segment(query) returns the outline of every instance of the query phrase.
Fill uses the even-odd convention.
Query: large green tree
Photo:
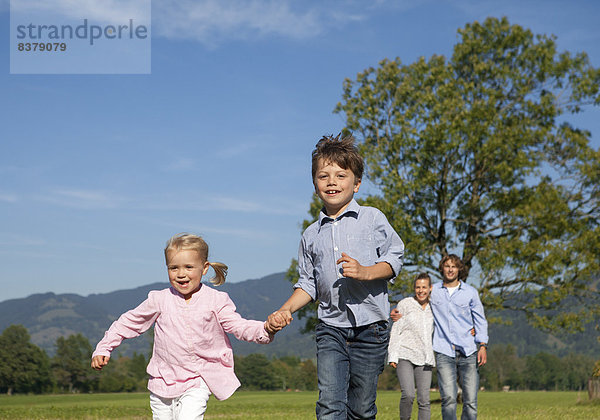
[[[26,328],[21,325],[11,325],[5,329],[0,337],[0,391],[10,394],[14,392],[23,393],[33,392],[38,393],[48,390],[51,385],[50,368],[49,358],[43,350],[30,342],[30,336]]]
[[[404,281],[417,270],[433,271],[441,257],[450,253],[458,253],[467,265],[466,279],[478,287],[485,305],[489,309],[513,309],[524,311],[533,324],[541,328],[576,330],[599,314],[598,277],[600,270],[600,153],[589,145],[590,132],[573,126],[569,117],[599,103],[600,71],[591,65],[585,53],[558,52],[554,36],[537,35],[504,19],[488,18],[482,23],[474,22],[458,30],[459,38],[450,57],[435,55],[404,66],[400,59],[380,61],[379,66],[359,73],[356,79],[344,81],[343,98],[334,111],[345,114],[348,128],[360,140],[360,149],[367,163],[368,177],[378,188],[378,194],[366,200],[383,210],[406,243]]]
[[[56,353],[52,360],[51,364],[53,373],[57,386],[63,390],[71,392],[75,391],[86,392],[92,390],[96,381],[98,374],[91,369],[90,365],[92,349],[88,339],[79,333],[68,336],[67,338],[59,337],[56,342]]]
[[[280,379],[278,379],[271,363],[265,355],[261,354],[251,354],[244,357],[235,357],[235,372],[239,379],[242,385],[245,389],[260,390],[274,390],[281,387]]]

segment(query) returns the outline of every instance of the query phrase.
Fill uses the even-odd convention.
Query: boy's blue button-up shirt
[[[437,283],[433,285],[430,302],[434,317],[433,351],[452,357],[456,357],[456,350],[461,351],[466,357],[477,351],[477,343],[488,343],[488,326],[483,307],[477,291],[474,287],[460,281],[458,288],[451,296],[443,283]],[[475,328],[475,338],[471,333],[471,328]]]
[[[343,252],[364,266],[371,266],[380,262],[386,262],[391,266],[395,278],[401,270],[404,251],[404,244],[387,220],[384,214],[376,208],[363,206],[352,200],[344,212],[335,219],[327,216],[322,210],[317,221],[308,227],[302,235],[298,259],[299,279],[294,288],[301,288],[310,295],[312,299],[319,301],[318,318],[329,325],[340,327],[352,327],[361,326],[388,319],[390,310],[388,298],[387,280],[361,281],[350,278],[343,277],[342,264],[335,264]]]

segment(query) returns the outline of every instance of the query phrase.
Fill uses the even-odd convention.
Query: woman
[[[393,325],[388,350],[388,362],[392,367],[396,368],[402,394],[400,402],[400,420],[411,419],[412,407],[415,396],[415,383],[417,392],[418,414],[418,420],[430,420],[430,403],[429,392],[432,375],[432,369],[435,364],[434,355],[432,347],[433,317],[429,303],[429,299],[432,288],[431,280],[428,274],[422,273],[416,277],[414,284],[415,295],[404,299],[398,303],[397,308],[401,316]]]

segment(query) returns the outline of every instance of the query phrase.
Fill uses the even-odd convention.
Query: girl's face
[[[415,297],[419,304],[423,304],[429,301],[429,298],[431,293],[432,287],[430,284],[429,280],[423,279],[418,279],[415,283]]]
[[[169,279],[170,283],[177,291],[183,295],[186,301],[190,299],[194,293],[200,289],[201,285],[202,276],[206,274],[210,266],[208,262],[203,260],[197,251],[193,250],[181,250],[168,253],[167,264]]]

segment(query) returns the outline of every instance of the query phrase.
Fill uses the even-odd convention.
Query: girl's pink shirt
[[[232,333],[237,339],[265,344],[273,340],[265,330],[263,321],[245,320],[236,312],[236,308],[227,293],[202,285],[201,289],[193,295],[187,304],[184,297],[172,288],[150,292],[147,299],[137,307],[123,314],[111,326],[97,346],[92,356],[100,355],[107,356],[125,339],[138,336],[155,324],[153,354],[147,368],[149,376],[148,389],[156,395],[166,398],[175,398],[197,385],[202,378],[216,398],[220,400],[228,398],[241,385],[234,373],[233,351],[226,333]]]

